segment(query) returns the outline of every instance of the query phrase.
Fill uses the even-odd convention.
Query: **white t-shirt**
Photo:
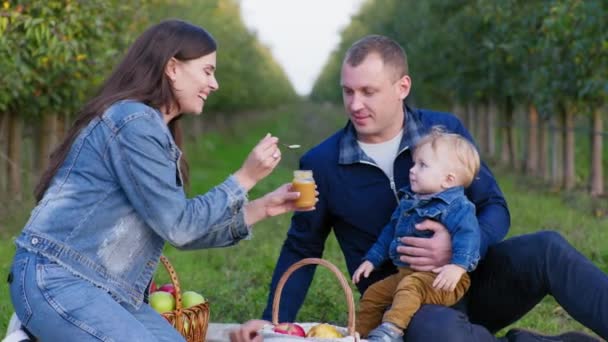
[[[403,130],[401,130],[395,137],[387,141],[381,143],[373,144],[357,141],[360,147],[365,153],[368,156],[373,159],[376,164],[380,167],[392,182],[393,178],[394,162],[398,152],[399,147],[403,134]]]

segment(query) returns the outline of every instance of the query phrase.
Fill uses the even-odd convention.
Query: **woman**
[[[17,249],[11,270],[10,294],[17,314],[24,326],[43,341],[183,341],[182,337],[158,314],[143,302],[145,292],[155,270],[165,242],[181,249],[197,249],[232,245],[249,236],[251,225],[265,218],[294,210],[293,201],[299,196],[286,184],[259,199],[248,202],[246,193],[277,166],[281,157],[277,138],[268,134],[255,147],[239,170],[205,194],[187,200],[183,186],[188,180],[187,167],[179,146],[181,139],[179,119],[184,113],[201,113],[208,96],[219,88],[214,74],[216,66],[216,42],[203,28],[172,19],[151,27],[136,40],[122,61],[101,87],[100,93],[85,105],[67,136],[54,154],[35,191],[38,203],[23,231],[16,241]]]

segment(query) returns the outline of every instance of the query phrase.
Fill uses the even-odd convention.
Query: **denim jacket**
[[[145,290],[157,266],[165,241],[180,249],[194,249],[232,245],[249,235],[249,229],[244,222],[242,207],[247,200],[245,191],[232,176],[205,194],[188,199],[184,191],[179,166],[181,152],[175,143],[159,111],[141,103],[133,101],[120,101],[110,107],[80,132],[41,200],[34,209],[23,231],[16,241],[16,246],[41,254],[63,266],[74,274],[106,290],[118,301],[139,308],[142,303]]]
[[[407,236],[429,238],[434,232],[417,230],[414,225],[426,219],[430,219],[440,222],[446,227],[452,238],[452,258],[450,263],[461,266],[469,272],[474,270],[479,260],[480,238],[480,232],[475,214],[475,206],[465,197],[464,188],[460,186],[451,188],[433,195],[429,198],[422,198],[412,193],[409,187],[402,189],[403,195],[398,206],[394,212],[389,223],[384,227],[377,241],[370,249],[364,259],[370,261],[376,268],[390,258],[396,266],[403,267],[409,266],[400,260],[400,255],[397,251],[397,247],[404,245],[399,238]]]

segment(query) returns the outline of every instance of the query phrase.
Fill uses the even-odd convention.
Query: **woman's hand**
[[[262,335],[258,332],[267,324],[271,324],[270,322],[261,320],[251,320],[242,324],[241,327],[235,330],[231,331],[229,335],[231,342],[259,342],[263,340]]]
[[[244,217],[246,225],[251,225],[265,218],[275,216],[296,210],[301,211],[311,211],[315,209],[315,207],[301,208],[295,206],[295,200],[300,197],[300,193],[293,191],[292,184],[290,183],[286,183],[269,193],[260,198],[250,202],[245,205]]]
[[[311,211],[315,209],[315,207],[299,208],[295,206],[295,201],[300,197],[300,193],[295,191],[294,190],[291,183],[286,183],[281,186],[272,192],[265,195],[262,199],[264,200],[265,212],[268,217],[276,216],[282,214],[292,211]]]
[[[253,149],[248,156],[240,169],[235,172],[235,176],[241,186],[242,186],[248,191],[259,181],[271,173],[281,160],[281,152],[278,147],[278,138],[272,136],[269,132]]]

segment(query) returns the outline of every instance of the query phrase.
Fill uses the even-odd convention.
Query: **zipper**
[[[397,192],[396,185],[394,181],[394,179],[389,178],[383,170],[376,164],[371,162],[363,161],[359,161],[359,163],[370,165],[375,167],[379,169],[385,176],[389,181],[389,184],[392,191],[396,201],[398,205],[399,201],[399,200]]]
[[[394,195],[397,202],[398,204],[399,202],[399,200],[397,192],[396,185],[394,181],[394,179],[389,179],[390,183],[391,190],[392,190]]]

